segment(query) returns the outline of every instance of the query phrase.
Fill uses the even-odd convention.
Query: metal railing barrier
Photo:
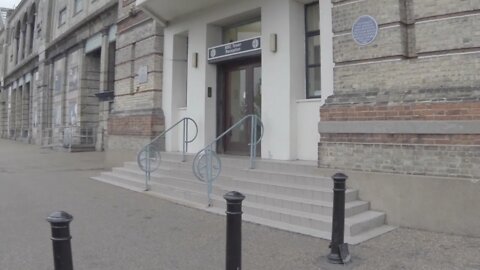
[[[214,144],[222,138],[236,128],[243,124],[248,120],[251,119],[251,126],[250,143],[248,144],[250,147],[250,169],[255,169],[255,164],[256,152],[257,146],[260,142],[263,136],[264,128],[263,124],[259,116],[252,114],[245,116],[232,126],[212,141],[195,155],[192,166],[193,172],[196,178],[201,181],[206,183],[207,185],[208,206],[212,205],[211,195],[213,187],[213,182],[220,175],[221,169],[221,162],[218,156],[214,150]],[[257,139],[257,126],[260,125],[260,135]]]
[[[80,145],[85,146],[95,146],[96,142],[97,132],[95,127],[84,127],[76,125],[70,126],[59,126],[52,128],[45,128],[42,132],[42,148],[57,147],[61,147],[66,148],[70,151],[72,150],[72,146],[76,146]]]
[[[66,126],[63,131],[63,147],[68,148],[71,152],[72,146],[81,145],[86,145],[95,146],[96,142],[97,133],[96,132],[96,128],[90,127],[70,126]]]
[[[140,150],[137,156],[137,163],[140,169],[145,172],[145,191],[148,191],[150,188],[150,181],[151,173],[155,171],[159,168],[161,159],[160,152],[160,147],[157,145],[162,137],[181,123],[183,123],[183,128],[182,161],[185,162],[186,160],[186,155],[185,155],[188,150],[188,144],[192,142],[197,138],[198,132],[198,125],[192,118],[186,117],[180,120],[152,140]],[[195,130],[195,134],[193,138],[189,140],[189,122],[193,123]]]

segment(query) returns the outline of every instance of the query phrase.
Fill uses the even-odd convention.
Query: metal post
[[[72,150],[72,144],[73,136],[72,132],[73,133],[71,129],[70,128],[69,141],[69,152],[73,151]]]
[[[328,256],[328,262],[335,264],[340,264],[348,262],[350,260],[350,256],[348,252],[348,244],[344,244],[344,236],[345,214],[345,202],[346,180],[349,177],[342,173],[336,173],[332,177],[334,184],[333,212],[332,221],[332,236],[330,246],[331,252]]]
[[[53,213],[47,217],[47,221],[51,224],[51,228],[52,236],[51,238],[53,246],[54,268],[56,270],[73,270],[72,254],[71,247],[71,237],[69,227],[69,223],[73,220],[73,216],[63,211]]]
[[[251,117],[252,118],[251,123],[251,133],[250,152],[250,169],[254,169],[255,165],[254,166],[254,161],[256,153],[256,144],[255,146],[256,140],[256,118],[253,114]]]
[[[188,127],[188,121],[185,117],[183,120],[183,134],[182,151],[182,162],[185,162],[186,160],[185,154],[186,150],[186,146],[188,138],[187,139],[188,133],[187,129]]]
[[[242,194],[236,191],[232,191],[225,194],[224,198],[227,204],[226,217],[226,270],[241,270],[241,255],[242,233],[241,229],[242,217],[242,202],[246,197]]]
[[[145,189],[145,191],[149,191],[149,187],[150,175],[150,145],[147,146],[146,157],[145,163],[146,171]]]
[[[213,173],[212,171],[213,167],[212,160],[212,155],[213,147],[211,144],[207,149],[207,154],[206,158],[207,166],[207,179],[208,183],[207,184],[208,204],[209,207],[212,206],[211,194],[212,192]]]

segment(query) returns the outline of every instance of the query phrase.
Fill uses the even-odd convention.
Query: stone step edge
[[[322,181],[333,181],[330,177],[324,176],[320,176],[303,172],[304,173],[293,173],[278,171],[270,170],[262,168],[257,168],[253,169],[235,166],[229,166],[225,164],[222,164],[222,167],[243,171],[253,171],[251,172],[257,171],[263,173],[268,173],[287,176],[295,176],[308,177],[318,179]],[[181,167],[190,167],[190,171],[191,171],[192,163],[191,161],[182,162],[181,160],[163,159],[161,160],[164,161],[181,165],[184,165]],[[128,161],[123,163],[126,166],[130,166],[134,165],[138,167],[137,163],[133,161]],[[292,164],[289,166],[298,166]],[[313,169],[318,168],[312,166]],[[297,165],[300,166],[307,166],[305,165]]]
[[[132,191],[152,196],[164,199],[171,202],[185,206],[191,207],[193,208],[205,210],[208,206],[206,204],[202,204],[182,199],[177,197],[169,196],[166,194],[157,192],[150,190],[151,191],[146,191],[142,188],[138,188],[132,185],[129,185],[118,182],[111,181],[98,176],[94,176],[89,178],[91,179],[109,184],[113,185]]]
[[[324,187],[317,187],[305,185],[296,185],[290,184],[276,183],[273,185],[278,186],[285,188],[301,189],[318,191],[319,192],[333,192],[333,189]],[[255,180],[259,180],[259,182],[255,182],[250,179],[245,179],[244,177],[240,177],[224,176],[230,178],[233,180],[236,180],[249,183],[256,183],[268,185],[272,185],[272,183],[265,182],[260,179],[253,179]],[[141,170],[135,171],[129,168],[123,167],[115,167],[115,169],[124,169],[132,171],[143,175],[144,174]],[[162,176],[157,173],[153,172],[150,177],[164,177],[166,176]],[[356,189],[353,189],[347,188],[346,193],[352,192],[356,192]],[[178,177],[168,176],[174,178],[179,179],[190,180],[184,178]],[[193,177],[193,172],[192,175]]]
[[[333,180],[327,177],[301,174],[291,173],[285,173],[259,169],[243,169],[231,168],[238,171],[247,173],[250,172],[254,174],[255,173],[278,175],[295,178],[296,177],[301,177],[310,178],[310,180],[314,181],[323,182],[329,184],[333,186]],[[173,168],[175,169],[165,167],[161,165],[160,166],[158,170],[167,171],[178,171],[176,170],[186,173],[192,173],[193,176],[193,174],[191,168],[187,169],[183,168]],[[224,176],[227,177],[233,178],[237,178],[239,177],[229,175],[227,172]],[[252,180],[263,180],[263,178],[254,176]]]
[[[251,223],[263,225],[290,232],[292,232],[324,239],[329,240],[331,239],[331,232],[311,229],[302,226],[294,225],[288,223],[272,220],[250,215],[243,215],[243,220]],[[115,185],[130,190],[141,193],[160,198],[165,199],[174,203],[202,210],[219,215],[225,215],[225,209],[221,209],[216,207],[209,207],[193,202],[184,200],[161,193],[149,191],[148,192],[134,187],[104,179],[100,177],[95,176],[89,178],[102,182]],[[364,232],[352,237],[345,235],[345,242],[354,245],[381,235],[395,229],[396,227],[387,225],[383,225]]]
[[[244,205],[249,206],[253,208],[266,210],[278,213],[280,213],[301,218],[314,219],[323,222],[327,223],[331,223],[331,217],[329,216],[318,214],[314,214],[306,212],[302,212],[294,210],[283,208],[276,207],[252,202],[244,201]],[[365,222],[368,220],[362,220],[363,216],[361,215],[367,212],[372,213],[384,214],[384,213],[371,210],[367,210],[367,211],[354,215],[345,219],[345,226],[353,226],[358,223]],[[167,184],[154,183],[155,186],[160,186],[160,188],[163,186],[176,189],[181,191],[194,193],[198,195],[205,195],[197,191],[190,190]],[[136,182],[138,184],[142,183],[135,179],[121,175],[113,175],[126,181]],[[215,194],[211,194],[212,198],[213,199],[223,203],[221,196]],[[356,219],[356,223],[352,221]],[[153,183],[150,184],[153,186]]]
[[[324,207],[333,207],[333,202],[329,202],[322,200],[312,200],[299,197],[294,197],[285,195],[281,195],[283,200],[298,203],[312,204],[312,205]],[[245,193],[247,193],[272,199],[279,199],[280,195],[278,194],[259,191],[248,189],[243,189]],[[198,183],[198,180],[194,180],[177,177],[169,176],[156,176],[156,178],[170,178],[168,179],[183,181],[193,183]],[[354,207],[361,203],[369,203],[357,199],[355,200],[346,202],[346,207]],[[214,187],[225,190],[229,190],[230,188],[224,185],[214,184]],[[131,169],[121,167],[120,170],[125,170],[133,173],[140,174],[136,171],[130,170]],[[352,190],[353,193],[356,190]]]
[[[332,219],[330,215],[323,215],[314,213],[310,213],[294,210],[288,209],[267,205],[246,201],[244,201],[243,205],[249,206],[253,208],[262,209],[273,212],[286,214],[292,216],[300,218],[315,219],[327,223],[331,223]],[[385,214],[381,212],[372,210],[368,210],[357,214],[350,217],[345,218],[345,227],[353,226],[359,223],[365,222],[369,220]],[[377,215],[374,217],[369,217],[372,215]]]
[[[331,240],[331,232],[329,231],[317,230],[308,228],[279,221],[276,221],[246,214],[242,214],[242,220],[246,222],[267,226],[284,231],[298,233],[304,235],[315,237],[327,240]],[[352,245],[356,245],[360,243],[374,238],[398,228],[393,226],[387,225],[383,225],[361,233],[352,237],[345,234],[345,243]],[[213,208],[208,208],[204,210],[219,215],[225,216],[225,210],[217,207]]]

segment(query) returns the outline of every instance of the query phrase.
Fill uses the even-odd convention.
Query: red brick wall
[[[480,102],[459,103],[455,102],[444,102],[446,103],[412,104],[408,104],[388,106],[384,105],[354,105],[350,106],[340,105],[331,105],[326,107],[322,107],[320,111],[320,116],[322,121],[335,121],[390,120],[480,120]]]
[[[354,133],[321,133],[319,147],[319,167],[359,170],[364,171],[414,174],[470,178],[480,178],[480,171],[477,165],[480,161],[478,150],[480,146],[480,134],[413,134],[413,130],[402,134]],[[382,103],[344,104],[327,104],[320,109],[320,115],[322,123],[349,121],[388,121],[393,124],[397,121],[456,121],[480,120],[480,101],[463,102],[456,100],[449,102],[445,101],[435,102],[430,101],[389,105]]]
[[[442,134],[321,134],[321,142],[338,142],[361,143],[370,143],[409,144],[425,144],[448,145],[480,145],[480,134],[450,134],[446,135]]]

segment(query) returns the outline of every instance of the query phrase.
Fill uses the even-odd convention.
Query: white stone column
[[[302,92],[305,79],[304,74],[304,23],[303,17],[304,5],[296,1],[286,0],[269,1],[269,5],[262,9],[262,120],[265,127],[265,131],[261,146],[262,158],[268,159],[289,160],[297,158],[296,101],[299,90]],[[277,52],[270,51],[269,42],[271,34],[277,34]]]
[[[320,28],[321,62],[321,94],[322,104],[324,103],[327,97],[332,95],[334,91],[334,71],[333,50],[333,38],[332,15],[332,10],[333,6],[331,1],[325,1],[321,0],[323,1],[319,1],[320,17]]]

